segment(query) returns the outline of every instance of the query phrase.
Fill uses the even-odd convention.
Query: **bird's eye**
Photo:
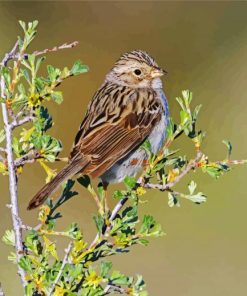
[[[141,70],[139,69],[135,69],[134,72],[137,76],[141,75]]]

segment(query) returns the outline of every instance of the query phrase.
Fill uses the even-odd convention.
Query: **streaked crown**
[[[157,63],[156,62],[147,52],[140,50],[133,50],[133,51],[125,53],[119,58],[115,64],[116,65],[122,65],[129,61],[136,61],[139,63],[141,63],[149,65],[150,67],[159,68]]]
[[[146,52],[141,50],[133,50],[133,51],[125,53],[117,60],[109,74],[106,76],[106,80],[118,84],[127,86],[131,88],[161,88],[162,84],[160,78],[166,71],[162,70],[158,65],[154,59]]]

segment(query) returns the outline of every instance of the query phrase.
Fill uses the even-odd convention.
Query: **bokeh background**
[[[194,104],[203,104],[199,125],[208,132],[204,150],[212,159],[224,159],[226,151],[221,139],[230,139],[233,144],[233,158],[247,158],[246,112],[247,88],[247,2],[71,2],[64,2],[0,2],[0,56],[10,49],[20,31],[17,21],[21,19],[26,21],[36,19],[40,22],[38,36],[30,50],[41,49],[61,44],[67,41],[79,40],[80,45],[74,49],[48,55],[47,62],[58,66],[69,65],[79,58],[90,67],[90,73],[65,81],[61,89],[64,93],[65,102],[60,106],[54,104],[50,107],[55,123],[52,133],[63,141],[64,147],[62,155],[67,156],[76,132],[85,111],[88,102],[103,80],[104,76],[121,53],[138,48],[148,51],[170,74],[163,80],[172,115],[176,118],[178,110],[175,99],[183,89],[191,89],[194,94]],[[209,198],[207,203],[199,206],[183,200],[181,208],[168,208],[166,193],[149,192],[147,196],[148,203],[141,205],[142,213],[150,213],[161,223],[167,234],[166,236],[152,241],[148,247],[134,247],[131,253],[114,258],[115,268],[121,270],[129,275],[139,273],[144,275],[150,295],[155,296],[167,295],[172,296],[218,296],[247,295],[247,236],[246,232],[247,218],[246,212],[247,206],[246,186],[247,174],[247,167],[238,167],[217,181],[203,174],[187,176],[184,186],[193,176],[198,183],[200,190],[206,193]],[[95,234],[92,216],[96,209],[86,190],[78,189],[81,193],[63,207],[64,218],[58,223],[60,228],[74,221],[78,221],[83,228],[86,238],[91,239]],[[37,212],[27,212],[25,208],[28,201],[44,182],[45,174],[38,165],[26,167],[19,185],[21,214],[25,223],[32,225],[36,224]],[[8,247],[0,242],[0,280],[7,295],[21,295],[19,280],[16,275],[16,267],[7,261]],[[11,227],[10,212],[5,206],[8,202],[7,178],[0,177],[1,198],[0,215],[0,236]],[[188,140],[181,140],[179,147],[189,152]],[[54,164],[54,168],[61,168],[63,164]]]

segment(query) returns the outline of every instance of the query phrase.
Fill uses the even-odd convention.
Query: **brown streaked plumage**
[[[128,173],[127,167],[132,160],[132,154],[136,156],[139,148],[143,141],[151,136],[156,141],[154,130],[161,134],[164,127],[165,130],[166,120],[168,114],[164,115],[167,106],[162,97],[162,85],[160,79],[164,72],[148,54],[142,51],[132,51],[121,56],[112,69],[107,75],[105,81],[99,90],[97,91],[89,104],[85,117],[75,138],[68,165],[50,182],[43,187],[33,198],[28,205],[28,209],[33,209],[41,204],[58,188],[59,184],[78,173],[86,174],[94,178],[98,177],[107,182],[116,182],[121,181],[124,174],[124,168]],[[145,157],[142,152],[138,154],[139,163],[137,162],[136,166],[140,165]],[[164,135],[157,135],[160,137],[159,142],[163,140]],[[159,145],[154,144],[154,151]],[[134,170],[129,173],[136,174]]]

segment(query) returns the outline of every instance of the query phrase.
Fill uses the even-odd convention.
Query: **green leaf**
[[[150,141],[148,139],[146,140],[145,140],[143,144],[141,146],[142,150],[143,148],[145,152],[150,156],[152,153],[152,149]]]
[[[48,109],[41,106],[42,107],[38,108],[36,114],[38,118],[39,119],[35,121],[34,125],[37,132],[42,133],[46,131],[51,128],[53,124],[51,115],[48,113]]]
[[[97,229],[99,233],[102,233],[102,231],[104,224],[104,218],[100,215],[95,215],[93,218],[95,222]]]
[[[55,82],[59,77],[61,75],[61,71],[57,68],[55,68],[51,65],[48,65],[47,68],[48,76],[51,82]]]
[[[79,264],[75,264],[71,270],[70,268],[70,275],[73,279],[77,279],[80,275],[82,275],[84,271],[83,270],[83,265]],[[78,295],[76,294],[75,294],[73,295]]]
[[[162,230],[161,229],[161,225],[157,223],[151,215],[144,215],[140,230],[139,231],[140,234],[144,234],[148,236],[161,236],[164,234]]]
[[[129,283],[129,278],[126,276],[122,274],[118,271],[113,271],[110,279],[113,284],[120,285],[128,285]]]
[[[51,93],[51,97],[57,104],[61,104],[63,101],[63,96],[61,91],[54,91]]]
[[[9,69],[6,67],[2,67],[1,70],[1,72],[3,76],[5,83],[8,89],[9,85],[10,87],[11,81],[11,77]]]
[[[29,84],[30,86],[31,84],[31,80],[28,72],[27,69],[22,69],[20,70],[22,74],[26,80]]]
[[[83,187],[88,188],[88,187],[91,183],[90,178],[88,175],[83,175],[83,176],[77,179],[77,180]]]
[[[19,264],[22,269],[27,272],[30,272],[31,274],[32,270],[32,265],[31,261],[28,256],[22,256],[19,261]]]
[[[25,33],[26,31],[26,23],[24,21],[20,20],[19,19],[19,23],[22,28]]]
[[[194,193],[197,186],[197,185],[193,180],[188,184],[188,188],[191,195]]]
[[[12,262],[13,264],[17,264],[17,260],[16,253],[14,252],[10,252],[10,255],[8,255],[8,260]]]
[[[175,194],[173,194],[170,192],[168,192],[168,206],[171,207],[172,207],[176,205],[178,207],[180,207],[180,204]]]
[[[185,108],[183,100],[179,97],[176,97],[176,100],[179,104],[182,110],[186,110],[186,108]]]
[[[70,70],[66,67],[62,70],[61,74],[61,78],[65,79],[66,78],[70,76]]]
[[[169,118],[168,124],[166,128],[166,132],[167,136],[168,139],[172,139],[173,138],[174,128],[175,128],[172,118]]]
[[[78,240],[82,240],[82,236],[83,237],[79,227],[77,223],[72,223],[69,227],[67,231],[68,235],[69,236],[74,239]]]
[[[102,261],[100,265],[100,276],[104,278],[108,275],[108,273],[112,267],[112,262],[106,261]]]
[[[194,195],[188,196],[187,198],[193,202],[197,204],[200,204],[206,202],[206,196],[201,192],[198,193]]]
[[[40,67],[42,62],[45,60],[45,56],[41,56],[43,57],[39,57],[37,60],[35,67],[35,73],[36,75]]]
[[[6,230],[4,236],[3,234],[2,241],[6,244],[11,246],[15,246],[15,234],[13,230]]]
[[[5,139],[5,132],[3,128],[1,131],[0,129],[0,143],[2,143]]]
[[[43,247],[40,240],[38,233],[35,231],[33,230],[28,232],[25,238],[25,246],[26,248],[37,256],[41,255],[43,251]]]
[[[12,147],[16,156],[19,157],[20,157],[23,151],[22,150],[20,141],[15,137],[14,136],[12,143]]]
[[[119,190],[115,190],[117,191],[114,191],[113,196],[113,198],[120,199],[121,199],[126,195],[126,191]]]
[[[190,119],[188,112],[184,110],[182,110],[180,111],[181,125],[185,125]]]
[[[73,76],[88,72],[89,69],[87,65],[83,65],[80,60],[77,60],[74,64],[71,70],[70,71],[71,75],[75,75]]]
[[[182,94],[186,107],[188,108],[192,100],[192,92],[191,92],[188,90],[184,90],[183,89]]]
[[[126,176],[124,179],[124,183],[129,189],[133,189],[136,185],[136,179],[134,177]]]
[[[193,120],[196,121],[198,117],[198,115],[202,106],[203,105],[197,105],[194,110],[193,113]]]
[[[27,285],[26,284],[24,288],[25,292],[25,295],[30,296],[28,295],[33,295],[34,293],[33,283],[31,283],[33,282],[29,283]]]
[[[230,168],[225,164],[218,164],[214,163],[212,164],[206,165],[202,167],[202,171],[207,173],[212,177],[216,179],[217,179],[225,172],[229,171]]]

